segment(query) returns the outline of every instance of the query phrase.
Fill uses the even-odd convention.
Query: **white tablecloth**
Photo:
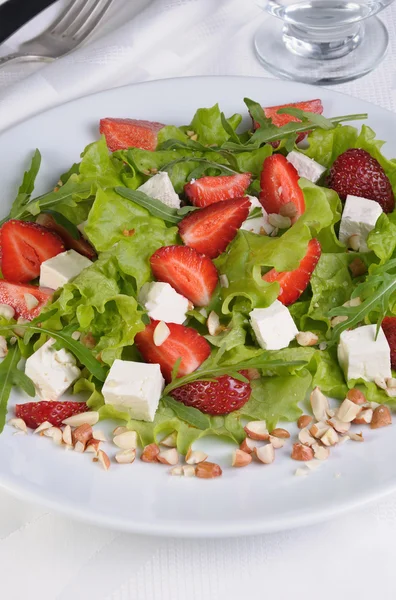
[[[283,600],[292,596],[298,600],[319,597],[323,600],[348,598],[394,600],[393,573],[396,556],[396,495],[328,523],[283,533],[227,540],[183,540],[126,535],[82,524],[16,500],[0,489],[0,598],[6,600],[63,600],[89,598],[100,600],[234,600],[253,595]],[[111,13],[89,45],[49,66],[23,65],[0,70],[0,130],[40,110],[90,92],[131,82],[168,77],[206,74],[268,76],[256,60],[252,47],[252,36],[262,17],[255,3],[245,0],[115,0]],[[389,54],[375,72],[357,81],[337,86],[340,90],[396,111],[396,4],[383,13],[391,39]],[[0,55],[12,50],[21,42],[36,33],[55,16],[63,3],[59,1],[0,48]]]

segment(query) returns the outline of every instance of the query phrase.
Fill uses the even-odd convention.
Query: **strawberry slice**
[[[0,263],[3,276],[6,280],[13,282],[22,283],[30,281],[39,276],[41,263],[66,250],[62,240],[56,233],[52,232],[38,224],[34,223],[17,220],[10,220],[3,225],[0,231],[1,263]]]
[[[391,359],[391,365],[392,369],[396,370],[396,317],[385,317],[382,322],[381,326],[384,332],[386,338],[390,347]]]
[[[342,200],[345,200],[348,194],[361,197],[378,202],[385,213],[393,212],[395,205],[395,199],[391,184],[380,163],[365,150],[357,148],[352,148],[341,154],[334,162],[329,174],[328,186],[337,192]]]
[[[183,295],[187,298],[194,304],[198,306],[205,306],[209,304],[212,295],[216,287],[218,279],[218,273],[212,261],[207,257],[199,253],[195,249],[185,246],[167,246],[159,249],[152,255],[150,261],[153,274],[157,280],[168,283],[179,293]]]
[[[194,407],[205,413],[212,415],[221,415],[228,414],[239,409],[249,400],[251,393],[251,387],[249,383],[245,383],[226,375],[215,378],[215,381],[196,381],[177,388],[171,392],[171,396],[185,405]]]
[[[54,291],[47,288],[41,288],[36,286],[16,284],[0,279],[0,304],[10,305],[14,309],[16,318],[21,317],[28,320],[31,320],[37,316],[41,310],[51,299]],[[34,296],[38,302],[37,306],[29,309],[27,304],[26,295],[27,294]]]
[[[278,281],[280,285],[280,293],[277,299],[286,306],[293,303],[297,300],[307,287],[313,272],[319,260],[321,253],[321,246],[317,239],[311,239],[308,245],[307,253],[300,262],[299,266],[293,271],[278,272],[273,268],[263,276],[263,279],[268,282]]]
[[[285,114],[278,114],[278,110],[282,108],[297,108],[304,111],[319,114],[323,114],[323,106],[320,99],[315,99],[313,100],[305,101],[263,108],[265,116],[271,119],[273,124],[280,128],[290,122],[300,122],[300,119],[291,115]],[[308,134],[308,132],[302,132],[297,135],[296,143],[301,142]],[[261,127],[257,122],[253,122],[254,129]],[[279,145],[279,142],[273,142],[272,145],[276,147]]]
[[[228,176],[218,176],[214,177],[210,176],[203,177],[189,183],[184,186],[184,190],[188,198],[194,206],[201,207],[205,207],[211,204],[233,198],[238,198],[244,196],[247,189],[250,184],[252,177],[251,173],[244,173]]]
[[[63,241],[66,249],[73,249],[91,260],[96,259],[96,253],[92,245],[82,237],[79,231],[77,240],[71,235],[67,229],[55,221],[54,217],[50,214],[46,213],[40,213],[35,222],[43,226],[59,235]]]
[[[74,415],[89,411],[89,408],[85,402],[65,401],[41,401],[37,402],[31,402],[23,404],[17,404],[15,408],[16,417],[23,419],[28,427],[34,429],[46,421],[50,422],[54,426],[58,427],[62,425],[62,421]]]
[[[105,118],[100,120],[100,133],[105,135],[107,146],[112,151],[127,149],[131,147],[154,151],[157,145],[157,134],[165,125],[161,123],[141,120],[122,118]]]
[[[236,199],[225,200],[195,211],[186,216],[178,225],[180,235],[184,243],[198,251],[205,254],[211,258],[215,258],[220,255],[234,238],[238,230],[249,214],[250,202],[247,198],[238,198]]]
[[[207,359],[210,354],[210,344],[196,330],[182,325],[171,323],[166,323],[171,332],[168,337],[160,346],[156,346],[153,339],[155,329],[159,322],[157,321],[152,321],[146,327],[144,331],[138,333],[135,337],[135,343],[142,356],[146,362],[159,364],[163,375],[167,382],[171,381],[172,370],[177,360],[182,359],[178,370],[177,377],[186,375],[194,371]]]
[[[298,184],[299,176],[297,171],[293,165],[281,154],[275,154],[266,158],[264,162],[260,180],[261,190],[259,198],[262,205],[268,214],[275,213],[279,214],[282,205],[293,202],[297,210],[296,216],[291,219],[293,224],[305,210],[304,194]]]

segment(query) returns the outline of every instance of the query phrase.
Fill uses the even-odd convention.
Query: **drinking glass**
[[[384,55],[388,44],[388,35],[386,27],[376,15],[383,9],[391,4],[392,0],[258,0],[258,4],[274,18],[268,18],[258,30],[254,42],[258,58],[268,70],[284,78],[319,84],[339,83],[355,79],[366,74],[376,67]]]

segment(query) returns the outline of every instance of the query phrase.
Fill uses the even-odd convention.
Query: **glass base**
[[[386,51],[388,43],[388,33],[382,21],[376,17],[372,17],[364,21],[346,40],[322,43],[317,41],[319,36],[313,36],[310,42],[309,35],[300,36],[298,29],[287,26],[280,20],[273,18],[267,19],[257,32],[254,40],[255,50],[260,61],[267,70],[283,78],[304,82],[325,85],[340,83],[356,79],[372,71],[382,59]]]

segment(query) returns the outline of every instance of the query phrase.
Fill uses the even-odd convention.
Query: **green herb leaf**
[[[21,354],[17,344],[9,349],[6,357],[0,364],[0,434],[3,430],[6,419],[8,402],[11,391],[13,385],[19,385],[28,395],[33,397],[35,393],[34,385],[31,381],[23,372],[18,370],[18,364],[21,358]]]
[[[162,398],[163,403],[173,410],[177,417],[184,421],[190,425],[199,429],[204,430],[210,427],[210,421],[209,417],[194,407],[190,407],[186,406],[180,402],[171,397],[167,396]]]
[[[34,188],[35,181],[41,165],[41,154],[37,148],[32,159],[30,167],[24,174],[22,182],[18,190],[18,194],[12,205],[10,212],[10,218],[15,218],[18,214],[29,201]]]
[[[333,123],[322,115],[315,113],[306,111],[293,107],[285,107],[278,110],[278,114],[288,114],[300,119],[301,122],[309,122],[316,125],[320,128],[325,130],[329,130],[334,128]]]
[[[178,215],[178,210],[167,206],[162,202],[149,196],[142,192],[117,186],[115,190],[118,194],[127,199],[132,201],[148,210],[152,216],[158,217],[171,224],[177,224],[183,217]]]

